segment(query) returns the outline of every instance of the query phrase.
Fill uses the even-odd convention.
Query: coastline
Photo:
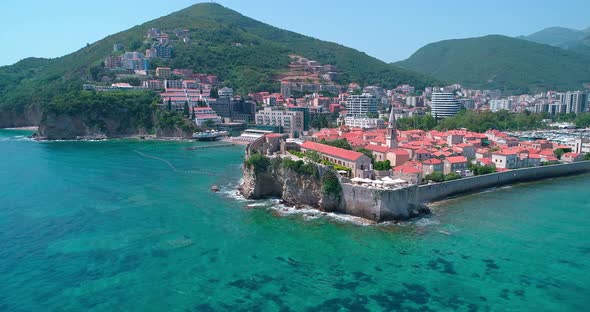
[[[0,128],[2,130],[25,130],[34,131],[38,131],[39,126],[26,126],[24,127],[14,127],[4,128]]]

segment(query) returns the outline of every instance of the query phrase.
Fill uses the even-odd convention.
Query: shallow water
[[[401,224],[357,225],[353,220],[331,216],[295,213],[270,201],[245,201],[234,196],[233,190],[240,178],[243,146],[195,150],[184,149],[202,143],[121,141],[89,142],[35,142],[26,139],[27,131],[0,131],[0,311],[127,311],[288,310],[401,310],[526,311],[585,310],[590,302],[590,279],[588,259],[590,255],[590,229],[587,225],[590,215],[589,176],[571,177],[521,185],[437,203],[431,217]],[[220,194],[209,191],[212,184],[223,186]]]

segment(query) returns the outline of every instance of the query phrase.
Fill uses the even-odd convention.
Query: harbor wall
[[[466,178],[450,181],[418,186],[418,202],[422,203],[435,201],[464,194],[472,193],[491,188],[503,186],[516,183],[533,181],[556,177],[572,175],[590,172],[590,161],[584,161],[568,164],[561,164],[519,169],[485,175]]]
[[[342,192],[339,206],[337,211],[343,213],[376,221],[400,220],[404,220],[424,212],[425,207],[417,205],[417,199],[418,189],[416,185],[394,190],[389,190],[379,189],[344,183],[342,185]]]

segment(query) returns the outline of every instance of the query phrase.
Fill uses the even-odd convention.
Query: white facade
[[[560,99],[562,104],[566,105],[566,113],[575,113],[586,112],[588,108],[588,93],[580,91],[576,91],[574,92],[568,92],[559,94]]]
[[[511,100],[506,99],[503,99],[499,100],[491,100],[490,103],[490,109],[492,112],[496,112],[502,110],[504,110],[511,111],[513,106]]]
[[[233,96],[233,90],[232,88],[224,87],[218,91],[218,97],[221,98],[232,98]]]
[[[459,112],[461,104],[455,98],[454,93],[442,92],[432,92],[431,111],[431,115],[437,117],[448,117],[456,115]]]
[[[299,133],[303,131],[304,121],[304,113],[301,111],[293,111],[275,110],[270,107],[265,107],[264,109],[257,112],[255,116],[256,124],[259,125],[275,126],[279,126],[283,127],[285,133]]]
[[[198,126],[202,126],[206,121],[211,120],[215,123],[222,123],[223,121],[221,117],[217,115],[215,111],[209,107],[194,107],[193,109],[195,116],[195,120],[194,120],[197,125]]]
[[[376,97],[372,95],[367,93],[363,93],[362,95],[350,95],[346,101],[347,117],[367,117],[367,114],[371,113],[373,114],[378,112],[377,108],[378,104]]]
[[[378,118],[371,118],[363,117],[365,118],[350,117],[346,117],[344,120],[346,126],[358,128],[371,129],[379,128],[383,128],[384,126],[384,122],[382,119]]]

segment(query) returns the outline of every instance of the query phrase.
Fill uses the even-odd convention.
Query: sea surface
[[[579,176],[513,186],[437,203],[431,217],[400,224],[364,225],[352,219],[333,215],[299,214],[278,205],[273,201],[245,201],[234,194],[240,179],[244,148],[236,146],[191,150],[186,148],[207,143],[121,140],[94,142],[36,142],[25,138],[31,132],[0,130],[0,311],[410,311],[588,311],[590,304],[590,176]],[[215,194],[209,188],[216,183],[223,191]]]

